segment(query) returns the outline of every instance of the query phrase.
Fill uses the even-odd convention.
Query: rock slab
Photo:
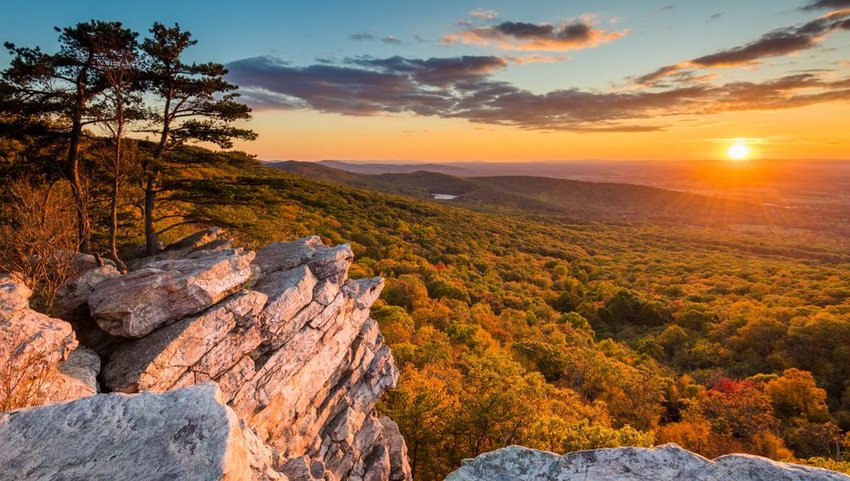
[[[78,480],[107,481],[122,479],[140,481],[153,480],[211,480],[243,481],[285,479],[271,469],[272,457],[270,451],[263,449],[253,433],[242,425],[234,412],[223,403],[218,388],[211,382],[162,394],[146,393],[134,395],[104,394],[68,403],[26,409],[0,414],[0,481]]]
[[[0,381],[0,411],[80,398],[97,393],[96,378],[100,368],[100,361],[97,355],[79,344],[70,323],[35,311],[29,308],[30,289],[13,276],[4,273],[0,278]]]
[[[574,480],[591,481],[850,481],[850,476],[827,470],[779,462],[756,456],[738,454],[722,456],[714,460],[709,460],[672,444],[668,444],[654,448],[616,448],[574,452],[560,456],[553,453],[512,446],[486,453],[466,462],[462,467],[448,476],[445,481],[570,481]]]

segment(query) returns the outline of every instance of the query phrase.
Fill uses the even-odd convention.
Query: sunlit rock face
[[[574,480],[589,481],[850,481],[850,477],[832,471],[778,462],[755,456],[738,454],[723,456],[711,461],[672,444],[668,444],[654,448],[616,448],[574,452],[561,456],[548,452],[513,446],[483,454],[472,460],[467,460],[461,468],[449,475],[446,481],[570,481]]]
[[[215,398],[235,415],[245,432],[241,436],[257,444],[253,452],[268,451],[271,462],[251,461],[264,469],[253,469],[243,478],[212,477],[208,479],[270,479],[271,473],[292,479],[403,481],[411,479],[404,441],[393,421],[378,418],[374,405],[386,389],[395,385],[398,375],[390,352],[368,310],[383,288],[382,278],[348,280],[353,255],[349,246],[325,247],[317,236],[290,242],[272,244],[256,252],[235,249],[214,230],[185,239],[157,256],[127,263],[135,267],[125,274],[103,267],[81,274],[62,288],[57,304],[72,319],[81,339],[89,340],[96,353],[85,351],[104,365],[99,375],[101,391],[132,395],[163,396],[203,383],[215,384]],[[2,305],[18,310],[20,293],[10,287]],[[65,352],[77,347],[70,324],[57,320],[67,327],[65,336],[72,339],[60,357],[74,359]],[[94,433],[103,427],[93,423],[84,425]]]
[[[62,320],[45,315],[29,308],[29,299],[32,293],[21,281],[9,274],[0,274],[0,381],[0,409],[7,410],[73,399],[93,395],[97,392],[96,377],[100,367],[100,360],[96,354],[79,344],[71,324]]]

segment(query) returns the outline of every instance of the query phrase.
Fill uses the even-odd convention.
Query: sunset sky
[[[0,23],[1,40],[55,50],[56,34],[51,28],[92,19],[119,20],[144,34],[153,21],[178,22],[200,41],[190,54],[194,60],[226,63],[245,100],[255,109],[251,126],[261,135],[257,141],[238,146],[264,159],[465,160],[646,159],[722,159],[731,145],[745,144],[754,158],[850,158],[850,0],[672,1],[473,1],[443,0],[426,2],[330,1],[299,2],[261,1],[220,2],[172,1],[137,2],[77,1],[14,2],[5,6]],[[10,57],[3,51],[0,60],[5,66]]]

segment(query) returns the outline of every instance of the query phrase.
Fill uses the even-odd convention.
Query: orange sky
[[[726,158],[726,149],[740,138],[750,147],[752,158],[815,159],[850,159],[850,109],[846,104],[837,102],[787,110],[739,112],[686,118],[674,117],[667,119],[672,127],[658,132],[616,133],[589,133],[547,132],[474,123],[460,119],[441,119],[406,115],[394,116],[347,116],[306,111],[269,111],[256,113],[250,125],[261,135],[257,141],[240,144],[238,148],[255,154],[262,160],[320,160],[324,159],[446,161],[479,160],[503,161],[566,160],[576,159],[675,160]]]

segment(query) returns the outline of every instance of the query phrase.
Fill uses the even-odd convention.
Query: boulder
[[[220,480],[237,481],[286,479],[272,469],[273,455],[221,400],[220,392],[214,384],[206,383],[162,394],[146,393],[131,396],[120,394],[102,394],[73,402],[22,410],[0,415],[0,480],[101,480],[130,479],[135,481],[154,480]]]
[[[144,391],[165,391],[174,387],[182,377],[188,379],[180,385],[189,385],[217,378],[260,344],[259,329],[255,319],[267,301],[266,295],[252,291],[247,291],[233,296],[197,316],[187,318],[162,328],[139,340],[126,345],[113,355],[103,370],[102,378],[108,390],[128,393]]]
[[[95,380],[100,362],[96,355],[78,345],[72,326],[63,320],[53,318],[30,309],[27,301],[32,291],[11,276],[0,278],[0,377],[4,382],[0,384],[0,411],[78,398],[95,394],[97,389]]]
[[[181,259],[152,262],[143,268],[124,275],[105,280],[99,284],[88,300],[91,315],[102,329],[113,335],[134,338],[142,337],[158,327],[198,313],[244,287],[252,277],[250,265],[255,253],[235,249],[219,251],[199,251]]]
[[[99,284],[108,279],[119,277],[121,274],[116,267],[106,264],[85,271],[64,283],[57,291],[56,300],[53,307],[52,314],[66,320],[85,319],[88,315],[87,308],[89,298]]]
[[[712,461],[683,449],[672,443],[654,448],[616,448],[574,452],[560,456],[553,453],[512,446],[483,454],[472,460],[466,461],[462,467],[448,476],[445,481],[535,481],[550,480],[566,481],[576,479],[584,481],[809,481],[850,481],[850,477],[833,471],[773,461],[755,456],[738,454],[722,456]]]

